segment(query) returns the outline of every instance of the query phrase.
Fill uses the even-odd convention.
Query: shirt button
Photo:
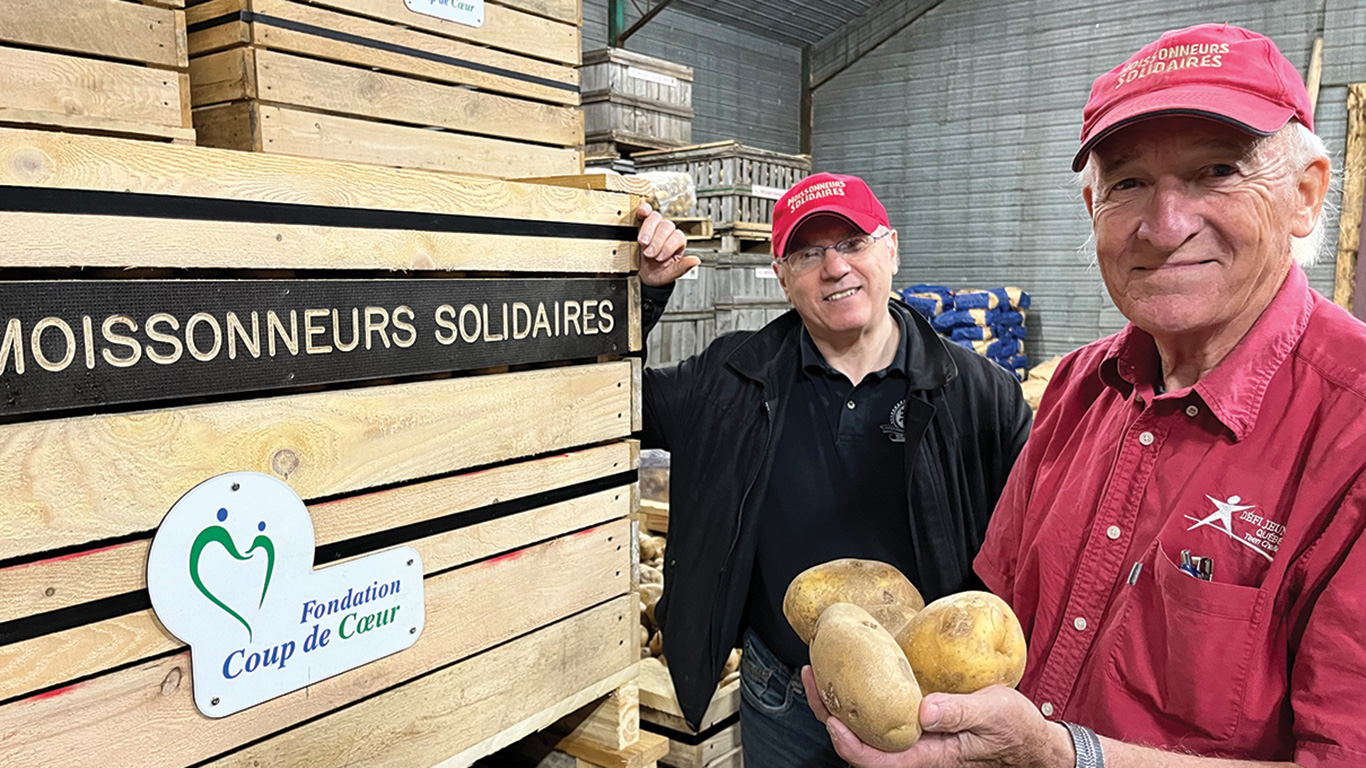
[[[1045,702],[1041,705],[1040,709],[1042,713],[1045,717],[1051,717],[1054,712],[1054,708],[1051,702]]]
[[[1118,526],[1112,525],[1107,528],[1106,534],[1109,539],[1114,540],[1118,539],[1121,535],[1122,531]]]
[[[1186,415],[1191,418],[1198,416],[1199,410],[1195,405],[1189,405],[1185,410]]]
[[[1139,442],[1144,446],[1149,446],[1153,444],[1154,440],[1154,435],[1150,432],[1145,431],[1139,435]]]
[[[852,410],[856,408],[856,406],[855,402],[851,400],[846,403],[846,407],[850,410]]]
[[[1087,627],[1087,623],[1084,617],[1077,617],[1074,621],[1074,627],[1079,631],[1085,631]]]

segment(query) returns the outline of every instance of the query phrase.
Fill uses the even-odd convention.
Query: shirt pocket
[[[1153,577],[1124,588],[1129,594],[1120,620],[1115,627],[1109,674],[1129,696],[1145,708],[1162,713],[1215,740],[1231,739],[1237,727],[1244,693],[1250,670],[1254,637],[1265,612],[1265,592],[1255,587],[1204,581],[1183,572],[1167,554],[1159,540],[1145,559],[1145,569]]]

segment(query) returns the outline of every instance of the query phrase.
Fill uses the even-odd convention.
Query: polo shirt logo
[[[881,429],[889,438],[894,443],[905,443],[904,427],[905,399],[901,399],[890,411],[888,424],[881,425]]]
[[[1280,541],[1286,530],[1284,526],[1253,512],[1255,505],[1241,505],[1241,496],[1231,496],[1224,502],[1206,494],[1207,499],[1215,505],[1215,511],[1203,519],[1185,515],[1186,519],[1196,522],[1186,530],[1191,531],[1204,526],[1212,527],[1226,534],[1230,539],[1247,547],[1271,561],[1278,550]],[[1234,530],[1235,516],[1240,528],[1251,528],[1240,535]]]

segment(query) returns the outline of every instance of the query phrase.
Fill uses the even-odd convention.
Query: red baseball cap
[[[801,223],[816,214],[833,214],[848,220],[866,234],[873,234],[880,225],[890,227],[887,211],[865,182],[858,177],[828,173],[819,173],[805,178],[789,189],[775,202],[772,227],[773,252],[775,257],[782,256],[789,237]]]
[[[1072,163],[1073,171],[1081,170],[1094,146],[1113,132],[1142,119],[1170,115],[1189,115],[1219,120],[1258,135],[1270,135],[1285,126],[1292,116],[1312,130],[1312,118],[1308,94],[1297,68],[1287,60],[1274,43],[1265,36],[1229,24],[1207,24],[1167,32],[1114,69],[1096,79],[1084,111],[1081,146]]]

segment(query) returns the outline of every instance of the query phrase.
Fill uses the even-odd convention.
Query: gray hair
[[[1269,151],[1278,151],[1287,168],[1301,170],[1320,157],[1330,158],[1326,144],[1320,137],[1300,122],[1292,119],[1288,124],[1275,133],[1257,140],[1252,149],[1251,155],[1260,159]],[[1291,254],[1295,261],[1306,268],[1316,263],[1321,255],[1326,239],[1326,221],[1330,212],[1337,209],[1326,199],[1312,233],[1305,237],[1292,237]],[[1088,157],[1085,166],[1076,175],[1076,181],[1082,189],[1093,189],[1098,180],[1098,172],[1093,151]],[[1338,180],[1335,173],[1329,187],[1335,190],[1338,186]],[[1087,244],[1090,249],[1094,237]]]

